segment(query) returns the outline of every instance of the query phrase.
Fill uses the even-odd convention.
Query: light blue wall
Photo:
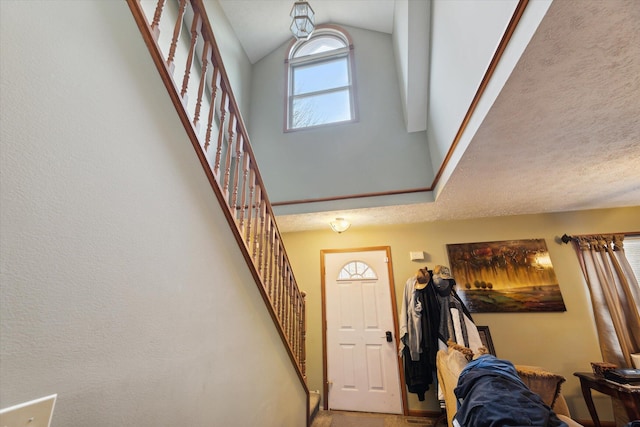
[[[391,35],[354,28],[345,27],[352,37],[355,48],[355,65],[357,88],[357,101],[360,119],[358,123],[344,124],[312,130],[283,133],[285,98],[285,59],[288,42],[254,65],[252,80],[249,132],[258,163],[272,202],[291,200],[330,197],[338,195],[381,192],[426,187],[433,181],[433,171],[427,145],[425,132],[407,133],[403,116]],[[416,197],[426,199],[424,194]]]
[[[170,426],[221,426],[304,427],[307,410],[306,393],[292,365],[219,204],[205,176],[125,1],[1,1],[0,6],[0,50],[2,54],[0,125],[0,409],[57,392],[52,427]]]
[[[251,90],[251,76],[252,66],[237,37],[221,7],[217,0],[206,0],[204,1],[208,16],[214,31],[214,35],[222,56],[224,65],[231,83],[232,89],[242,115],[246,123],[249,119],[249,109]]]

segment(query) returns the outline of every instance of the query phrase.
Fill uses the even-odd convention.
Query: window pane
[[[330,36],[319,37],[313,38],[302,45],[294,54],[294,58],[298,58],[300,57],[329,51],[339,49],[346,47],[346,43],[342,40],[336,37]]]
[[[640,236],[626,236],[623,245],[626,256],[633,270],[637,280],[640,281]]]
[[[349,92],[348,88],[338,91],[294,99],[293,104],[293,110],[291,120],[291,124],[292,128],[297,128],[351,120],[351,113]]]
[[[297,66],[293,68],[293,83],[294,95],[298,95],[340,87],[348,86],[349,82],[347,56],[322,62],[318,62],[306,65]]]
[[[369,279],[376,279],[377,277],[375,273],[371,267],[367,264],[361,261],[353,261],[343,267],[338,276],[338,280]]]

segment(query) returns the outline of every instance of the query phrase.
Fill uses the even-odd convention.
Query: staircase
[[[305,294],[298,287],[278,229],[273,211],[252,150],[245,125],[231,87],[213,31],[202,0],[159,0],[155,2],[136,0],[126,0],[163,82],[237,242],[307,396],[309,392],[306,384],[305,347]],[[314,397],[309,410],[315,415],[319,406],[319,394],[316,402]]]

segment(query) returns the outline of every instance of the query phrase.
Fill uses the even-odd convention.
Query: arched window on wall
[[[353,261],[348,263],[343,267],[339,273],[337,280],[354,280],[373,279],[377,279],[377,276],[374,270],[367,263],[360,261]]]
[[[353,46],[349,35],[337,26],[319,26],[308,40],[299,40],[291,45],[286,62],[287,74],[287,101],[285,130],[295,130],[325,125],[356,121],[355,86],[353,68]]]

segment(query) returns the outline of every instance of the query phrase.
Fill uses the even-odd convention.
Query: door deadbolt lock
[[[391,341],[392,343],[392,335],[391,331],[386,331],[386,341],[390,343]]]

